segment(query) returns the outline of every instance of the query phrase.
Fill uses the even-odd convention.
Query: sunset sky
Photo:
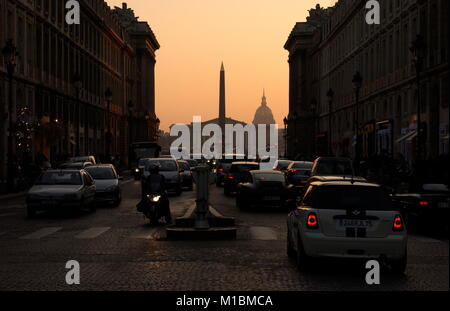
[[[296,22],[305,20],[308,10],[318,3],[326,7],[334,4],[335,0],[148,0],[127,0],[128,5],[142,21],[148,21],[161,45],[161,49],[157,51],[156,80],[156,112],[161,120],[161,129],[167,130],[170,125],[176,123],[191,123],[193,115],[199,115],[205,120],[217,117],[219,97],[219,74],[221,62],[224,62],[226,74],[227,116],[246,122],[252,122],[255,110],[260,106],[263,88],[265,88],[269,107],[273,110],[275,119],[281,126],[283,117],[288,113],[288,53],[282,48],[289,34]],[[121,6],[122,0],[106,0],[110,6]]]

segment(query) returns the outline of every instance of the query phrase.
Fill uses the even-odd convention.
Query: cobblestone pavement
[[[223,215],[236,217],[239,227],[237,241],[166,241],[164,226],[153,227],[135,210],[140,188],[139,182],[127,181],[123,186],[124,199],[119,208],[99,208],[96,213],[69,214],[65,213],[44,213],[32,220],[26,218],[23,199],[13,199],[0,202],[0,290],[180,290],[276,290],[299,291],[350,290],[449,290],[449,253],[448,240],[417,235],[411,235],[409,243],[409,263],[405,277],[395,276],[386,271],[381,274],[381,285],[369,287],[365,282],[364,263],[342,263],[334,261],[320,262],[308,272],[299,272],[294,263],[286,257],[286,211],[241,212],[235,207],[234,199],[225,197],[222,189],[211,185],[211,202]],[[185,192],[179,197],[171,197],[171,208],[175,216],[181,216],[194,202],[194,192]],[[81,266],[81,285],[71,286],[65,284],[66,263],[70,260],[77,260]]]

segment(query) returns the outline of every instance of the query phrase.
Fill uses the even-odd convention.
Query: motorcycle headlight
[[[135,170],[136,173],[139,173],[140,171],[137,167]]]
[[[160,200],[161,196],[159,195],[157,196],[152,197],[152,201],[154,202],[158,202]]]

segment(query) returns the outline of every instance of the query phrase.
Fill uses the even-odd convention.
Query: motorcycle
[[[167,222],[167,215],[164,214],[164,210],[162,205],[163,204],[163,199],[161,194],[147,194],[143,199],[137,206],[138,211],[143,213],[150,221],[151,224],[158,224],[159,220],[164,217]]]

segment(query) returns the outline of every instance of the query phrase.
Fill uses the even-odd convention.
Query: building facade
[[[332,7],[324,9],[319,6],[311,10],[306,22],[296,23],[284,47],[289,51],[290,89],[288,126],[289,156],[309,158],[325,154],[331,149],[332,154],[342,156],[354,156],[357,137],[362,159],[375,155],[403,155],[410,163],[414,162],[417,145],[418,93],[420,97],[423,149],[429,159],[448,153],[448,126],[449,122],[448,71],[449,48],[448,1],[444,0],[380,0],[381,22],[378,26],[366,24],[365,1],[341,0]],[[416,72],[410,48],[417,35],[421,35],[426,45],[419,92],[416,81]],[[362,79],[358,102],[352,81],[356,72],[360,72]],[[354,134],[359,126],[358,136]]]
[[[154,101],[154,75],[155,51],[160,47],[148,24],[135,20],[128,25],[124,23],[120,12],[129,10],[125,7],[112,9],[102,0],[80,0],[81,20],[79,25],[66,24],[66,0],[0,0],[0,41],[2,46],[10,38],[18,50],[17,64],[12,81],[12,91],[9,93],[9,81],[3,56],[0,61],[0,114],[4,116],[0,128],[0,184],[4,184],[6,178],[8,119],[8,104],[12,101],[12,122],[17,125],[22,110],[29,111],[28,121],[33,124],[30,152],[24,154],[18,137],[14,138],[13,154],[28,161],[45,158],[54,163],[69,156],[93,154],[105,158],[118,154],[126,160],[130,143],[134,140],[153,140],[157,124]],[[148,42],[146,55],[140,45]],[[134,132],[130,133],[130,124],[136,124]],[[141,32],[139,27],[147,28]]]

